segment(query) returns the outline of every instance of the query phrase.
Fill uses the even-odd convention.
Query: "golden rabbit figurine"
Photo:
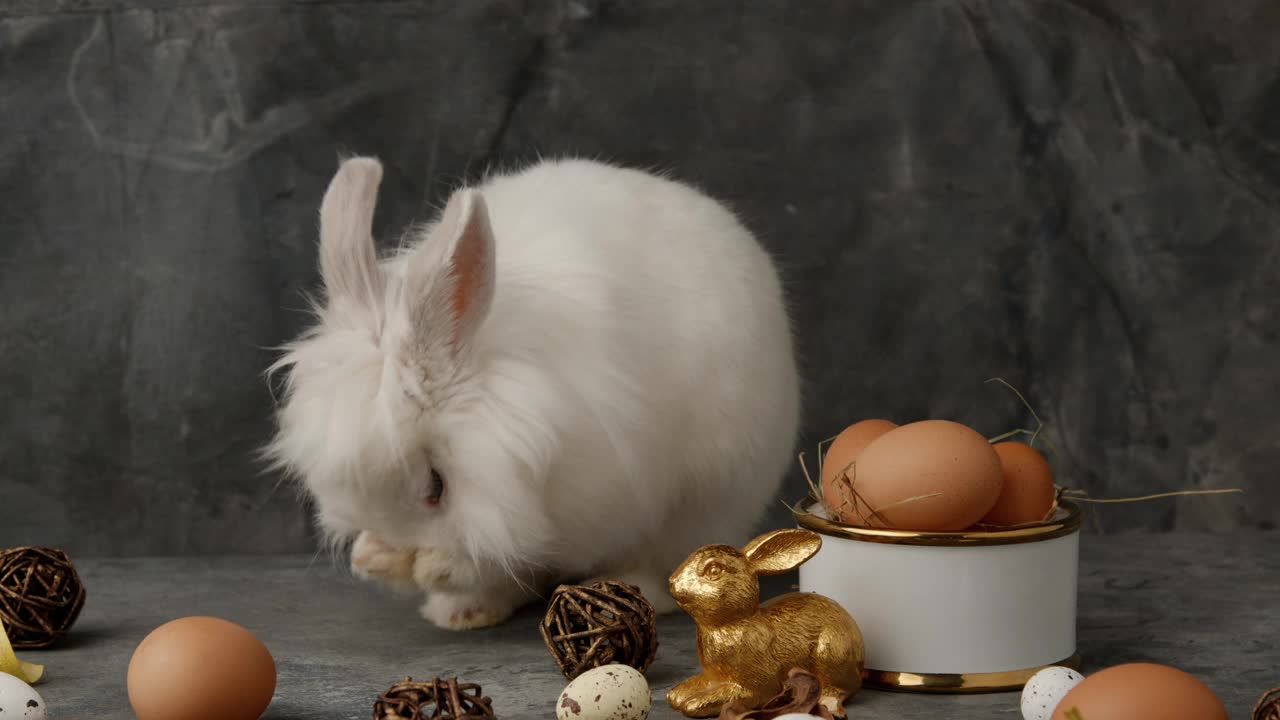
[[[671,707],[685,715],[696,718],[716,716],[726,702],[738,701],[748,707],[757,707],[779,693],[790,669],[798,667],[815,675],[823,683],[821,701],[834,715],[844,717],[843,702],[861,688],[864,663],[864,641],[855,620],[837,603],[819,594],[792,592],[760,605],[758,576],[777,575],[794,569],[812,557],[821,548],[821,536],[808,530],[787,529],[770,532],[751,541],[740,551],[727,545],[710,545],[693,552],[669,579],[670,592],[680,607],[694,619],[697,630],[697,649],[703,672],[672,687],[666,696]]]

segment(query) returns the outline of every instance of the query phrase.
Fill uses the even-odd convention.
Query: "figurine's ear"
[[[796,568],[811,558],[821,548],[821,537],[812,531],[797,529],[781,529],[759,536],[747,544],[743,551],[748,561],[750,569],[757,575],[765,576],[781,574]]]

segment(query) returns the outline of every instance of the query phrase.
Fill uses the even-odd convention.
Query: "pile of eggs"
[[[1049,463],[1040,452],[1023,442],[1007,441],[993,444],[973,428],[950,420],[926,420],[900,425],[884,419],[866,419],[848,427],[830,443],[821,467],[822,502],[834,519],[851,525],[912,531],[957,532],[979,525],[1011,526],[1048,520],[1056,508],[1056,489]]]
[[[1024,687],[1021,698],[1021,710],[1025,720],[1130,720],[1136,718],[1161,718],[1167,720],[1227,720],[1228,716],[1224,705],[1215,693],[1197,678],[1177,668],[1153,663],[1128,663],[1107,668],[1087,677],[1062,666],[1045,668],[1032,677]]]

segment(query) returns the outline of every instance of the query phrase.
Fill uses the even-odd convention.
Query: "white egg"
[[[1067,693],[1084,679],[1083,675],[1067,667],[1053,666],[1040,670],[1025,684],[1021,697],[1021,711],[1025,720],[1049,720],[1060,701]]]
[[[648,683],[640,672],[628,665],[612,664],[595,668],[585,672],[570,682],[560,696],[555,710],[559,720],[646,720],[651,707],[651,695]]]
[[[47,712],[43,698],[29,685],[15,676],[0,672],[0,718],[7,720],[47,720]]]

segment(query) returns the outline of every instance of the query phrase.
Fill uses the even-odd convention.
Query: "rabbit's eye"
[[[444,478],[438,470],[433,469],[432,471],[429,485],[423,499],[426,504],[430,506],[438,505],[441,501],[444,490]]]
[[[719,578],[724,573],[724,567],[718,562],[712,561],[703,566],[701,574],[703,577],[714,580]]]

